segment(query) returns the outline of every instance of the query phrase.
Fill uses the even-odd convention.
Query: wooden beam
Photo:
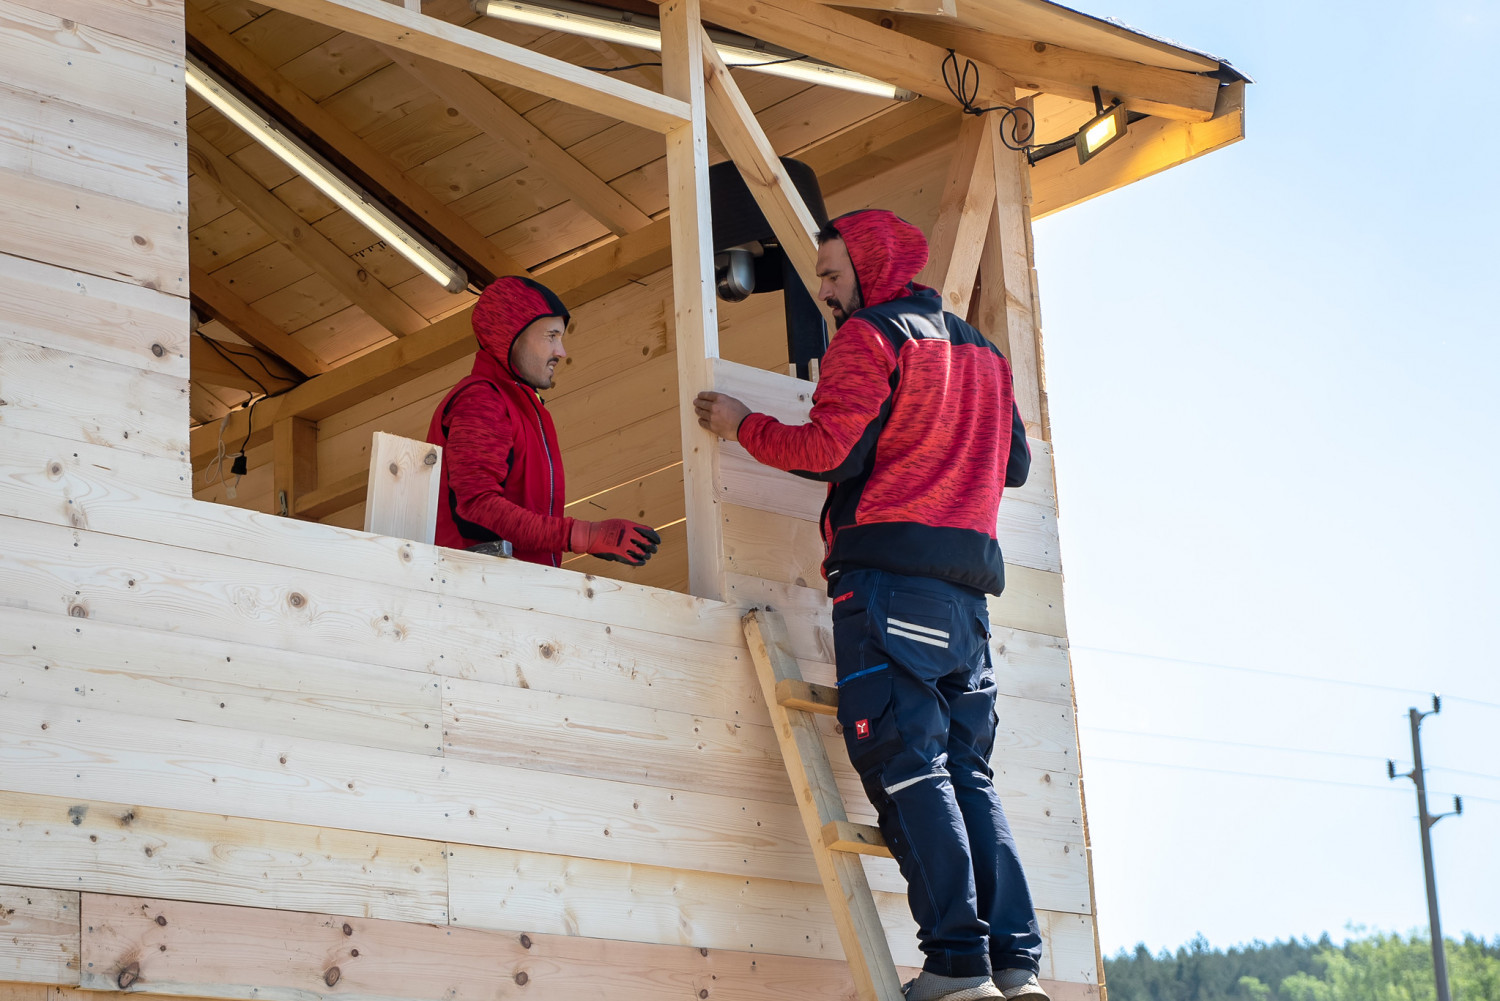
[[[338,290],[394,335],[403,336],[427,326],[426,320],[246,172],[189,126],[189,163],[196,175],[219,189],[225,196],[248,214],[271,236],[306,263]]]
[[[212,385],[242,390],[248,392],[259,392],[263,389],[274,391],[302,381],[300,377],[273,356],[250,345],[224,343],[206,336],[194,337],[190,343],[191,378]],[[205,340],[219,344],[229,357],[225,357]]]
[[[191,2],[185,5],[188,35],[248,82],[292,118],[308,128],[386,193],[412,210],[473,264],[488,271],[490,277],[525,273],[525,268],[422,186],[414,182],[387,157],[381,154],[294,84],[248,49]]]
[[[1245,134],[1244,103],[1244,82],[1237,82],[1220,88],[1213,118],[1205,123],[1185,123],[1153,118],[1132,124],[1125,136],[1104,152],[1081,166],[1070,151],[1047,157],[1032,167],[1033,217],[1039,219],[1239,141]]]
[[[863,8],[886,13],[922,14],[950,18],[955,17],[957,12],[955,0],[851,0],[838,0],[837,6],[847,8]]]
[[[439,473],[442,448],[436,445],[382,432],[375,432],[371,446],[365,513],[364,530],[371,533],[432,544],[434,540],[439,492]]]
[[[77,985],[80,977],[80,938],[79,893],[73,891],[0,885],[0,921],[5,933],[0,938],[0,969],[7,981],[43,984]]]
[[[384,51],[392,60],[449,103],[471,123],[493,138],[509,146],[527,163],[556,183],[595,218],[619,236],[649,225],[649,217],[478,80],[462,70],[387,47]]]
[[[317,444],[317,424],[305,418],[293,416],[277,420],[273,428],[273,476],[272,513],[288,517],[296,515],[298,499],[304,494],[316,489],[318,481]]]
[[[1030,435],[1042,437],[1038,351],[1032,295],[1028,234],[1030,222],[1026,173],[1029,169],[1023,154],[1005,148],[996,132],[992,137],[995,198],[985,234],[980,265],[981,294],[977,319],[979,328],[998,343],[1010,362],[1016,403]]]
[[[739,171],[785,252],[816,301],[819,283],[816,268],[818,226],[724,62],[705,32],[701,41],[706,70],[706,107],[710,124]]]
[[[960,22],[983,30],[1017,38],[1049,41],[1085,52],[1097,52],[1144,64],[1178,69],[1190,72],[1213,72],[1219,69],[1218,60],[1133,30],[1127,27],[1044,0],[1010,0],[1004,3],[995,3],[988,0],[957,0]]]
[[[1012,76],[1018,88],[1043,92],[1093,104],[1093,86],[1099,86],[1106,104],[1120,99],[1131,110],[1181,121],[1206,121],[1212,116],[1220,83],[1216,76],[1165,68],[1021,38],[1003,36],[953,22],[897,15],[879,17],[880,25],[945,48],[953,48],[992,64]]]
[[[961,104],[945,85],[942,66],[949,53],[943,48],[870,23],[853,15],[827,8],[813,0],[758,0],[750,5],[734,0],[704,0],[703,9],[712,22],[949,104]],[[989,106],[1008,100],[1016,84],[1001,70],[975,59],[979,80],[978,105]],[[961,66],[967,54],[957,55]]]
[[[688,118],[688,109],[681,101],[603,76],[571,64],[425,15],[411,12],[381,0],[271,0],[269,6],[420,56],[664,134]]]
[[[724,553],[718,502],[714,487],[717,452],[715,436],[698,425],[693,401],[698,392],[713,387],[712,360],[718,356],[718,325],[710,221],[705,65],[707,37],[702,28],[699,0],[669,0],[661,6],[663,76],[666,92],[691,108],[690,121],[667,132],[667,161],[672,249],[673,293],[679,400],[678,405],[686,502],[690,591],[694,596],[723,599]]]
[[[343,510],[365,499],[368,486],[368,470],[362,470],[326,485],[299,494],[293,507],[293,512],[298,518],[314,521]]]
[[[190,265],[189,274],[192,298],[205,314],[221,323],[237,336],[274,356],[305,376],[314,376],[330,370],[330,366],[319,359],[314,353],[277,326],[201,267]]]
[[[960,317],[966,317],[987,229],[992,216],[996,195],[996,173],[994,160],[998,121],[995,115],[965,116],[960,126],[958,141],[940,202],[939,214],[929,242],[930,258],[924,270],[923,282],[941,290],[944,308]]]

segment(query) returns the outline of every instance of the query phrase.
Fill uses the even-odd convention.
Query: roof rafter
[[[703,56],[706,74],[705,99],[709,122],[744,179],[749,190],[811,295],[817,296],[816,259],[817,255],[816,236],[819,228],[725,64],[707,34],[703,32]]]
[[[574,65],[381,0],[267,0],[265,5],[435,61],[662,133],[686,121],[689,112],[682,102]]]
[[[188,127],[189,164],[196,174],[215,186],[231,201],[252,217],[266,232],[307,264],[345,296],[393,334],[403,337],[427,326],[427,320],[408,305],[194,129]]]
[[[523,267],[444,203],[401,171],[390,159],[377,151],[315,101],[219,26],[196,6],[187,4],[186,21],[189,36],[278,106],[280,110],[319,138],[389,196],[409,208],[464,257],[494,276],[525,273]]]
[[[759,0],[751,5],[738,0],[704,0],[704,15],[714,23],[949,104],[962,103],[947,89],[942,68],[948,53],[944,48],[879,26],[853,15],[824,6],[814,0]],[[975,101],[984,106],[1010,102],[1016,83],[1007,74],[980,59],[973,59],[979,73],[980,88]]]
[[[280,360],[305,376],[314,376],[327,371],[331,368],[307,348],[277,326],[201,267],[190,264],[189,282],[192,298],[208,316],[220,322],[237,336]]]
[[[495,139],[509,146],[524,160],[554,181],[595,218],[619,236],[649,225],[650,217],[590,170],[477,79],[462,70],[385,46],[387,56],[451,105],[474,125]]]

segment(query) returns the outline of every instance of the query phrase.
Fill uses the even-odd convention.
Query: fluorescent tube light
[[[368,229],[450,292],[461,292],[469,285],[465,271],[436,248],[393,217],[345,175],[299,139],[285,130],[239,92],[193,56],[188,57],[185,76],[189,88],[309,182]]]
[[[659,28],[648,19],[625,12],[614,12],[601,8],[584,9],[582,5],[546,6],[515,0],[475,0],[475,9],[482,15],[549,30],[564,32],[659,52],[662,44]],[[917,95],[888,83],[838,67],[783,54],[723,43],[716,40],[715,47],[726,65],[899,101],[912,101]]]

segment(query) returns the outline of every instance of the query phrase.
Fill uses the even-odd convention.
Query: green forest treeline
[[[1429,941],[1424,937],[1376,934],[1335,946],[1325,933],[1322,939],[1252,944],[1221,951],[1212,948],[1201,936],[1171,955],[1165,950],[1154,956],[1143,945],[1105,960],[1105,979],[1109,1001],[1436,1001]],[[1446,953],[1452,1001],[1500,1001],[1500,936],[1493,943],[1467,936],[1461,941],[1448,939]]]

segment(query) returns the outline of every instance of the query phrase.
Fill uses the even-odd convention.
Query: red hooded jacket
[[[426,441],[443,446],[435,544],[456,549],[502,539],[510,541],[518,559],[557,567],[568,543],[573,519],[562,516],[565,499],[564,473],[554,422],[534,389],[522,381],[510,366],[510,350],[520,332],[535,320],[556,315],[568,323],[569,313],[553,292],[527,277],[507,276],[488,285],[474,307],[472,321],[479,348],[471,374],[455,386],[434,412]]]
[[[1004,587],[1004,567],[995,531],[1002,488],[1025,483],[1031,456],[1014,397],[1008,360],[973,327],[943,309],[939,294],[911,281],[928,260],[927,242],[921,231],[888,211],[864,209],[831,222],[846,244],[864,304],[839,327],[824,358],[808,425],[787,426],[764,414],[751,414],[740,425],[737,438],[757,461],[831,484],[821,523],[826,552],[823,570],[831,584],[843,570],[869,568],[946,580],[998,595]]]

